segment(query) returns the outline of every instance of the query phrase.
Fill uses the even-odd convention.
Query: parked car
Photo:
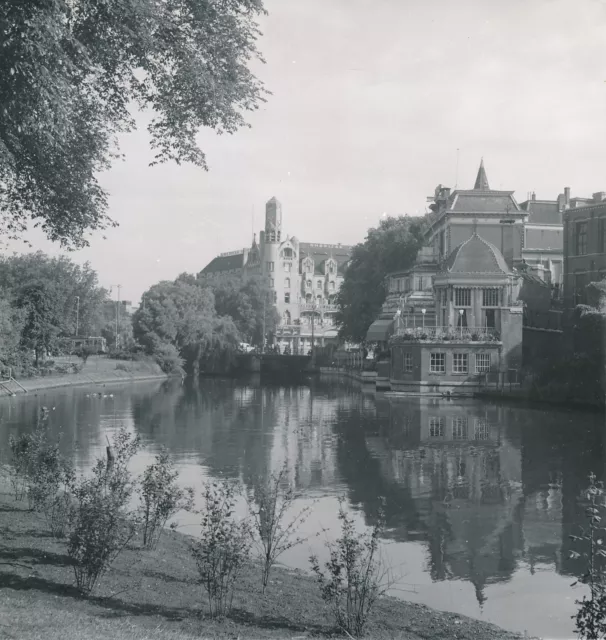
[[[256,349],[251,345],[249,343],[241,342],[239,345],[240,350],[245,353],[250,353],[252,352]]]

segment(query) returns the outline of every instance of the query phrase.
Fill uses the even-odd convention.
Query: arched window
[[[318,289],[322,289],[322,280],[318,280],[317,282],[317,286],[316,288]]]
[[[284,284],[285,288],[290,288],[290,278],[288,277],[286,278],[285,279]]]
[[[288,325],[292,324],[291,323],[291,315],[289,311],[287,310],[286,310],[283,315],[283,324]]]
[[[312,294],[308,293],[307,293],[305,298],[307,303],[310,303],[312,300]]]
[[[335,289],[335,285],[334,281],[331,281],[329,284],[329,289],[330,291],[334,291]]]
[[[312,287],[312,283],[311,280],[307,280],[306,285],[307,288],[311,288]]]

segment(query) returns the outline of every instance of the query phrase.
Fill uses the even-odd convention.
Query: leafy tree
[[[243,340],[255,345],[261,345],[263,341],[263,330],[265,327],[265,335],[273,333],[279,321],[279,315],[271,299],[271,291],[268,285],[267,279],[257,276],[253,276],[244,280],[237,276],[226,276],[209,283],[203,282],[203,286],[209,287],[213,292],[215,299],[215,308],[218,315],[231,317]]]
[[[173,345],[192,367],[195,374],[202,368],[207,369],[227,365],[230,352],[235,352],[239,339],[239,334],[231,318],[220,317],[216,314],[214,297],[211,289],[188,283],[186,278],[180,276],[175,282],[164,281],[153,286],[143,296],[143,303],[133,317],[134,338],[152,354],[160,353],[166,344]]]
[[[65,256],[54,258],[40,252],[18,255],[0,259],[0,288],[5,291],[13,303],[20,307],[29,306],[24,292],[27,288],[32,293],[32,284],[45,289],[53,296],[53,309],[55,316],[54,322],[57,329],[57,335],[74,336],[76,329],[76,311],[78,306],[79,335],[90,335],[99,308],[107,296],[107,292],[99,286],[96,272],[87,263],[82,266],[76,264]]]
[[[337,297],[339,308],[336,319],[340,328],[339,333],[342,338],[356,342],[363,342],[368,328],[377,316],[386,297],[385,277],[388,273],[412,266],[419,250],[423,244],[423,235],[427,217],[418,217],[401,216],[384,218],[376,229],[371,227],[364,242],[355,246]]]
[[[256,109],[266,93],[261,83],[249,72],[248,63],[260,56],[255,46],[259,33],[256,21],[263,12],[262,0],[109,0],[101,3],[84,0],[2,0],[0,8],[0,208],[3,213],[1,229],[8,236],[19,237],[32,219],[53,240],[70,247],[86,246],[86,232],[114,225],[107,215],[107,194],[98,183],[97,174],[118,157],[116,135],[132,130],[135,125],[131,112],[133,105],[154,114],[148,129],[155,154],[154,164],[168,161],[189,162],[206,169],[205,156],[195,138],[201,126],[231,134],[246,124],[242,112]]]
[[[0,292],[0,367],[6,366],[11,367],[16,366],[20,360],[20,350],[21,334],[23,326],[23,312],[13,307],[4,292]]]

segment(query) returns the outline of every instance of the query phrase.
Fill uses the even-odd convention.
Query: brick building
[[[586,199],[578,199],[570,202],[570,206],[564,212],[563,218],[564,228],[564,306],[570,309],[577,304],[585,302],[585,288],[590,282],[603,280],[606,276],[606,193],[597,191],[590,200]]]

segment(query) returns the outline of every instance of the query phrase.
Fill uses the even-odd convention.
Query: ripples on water
[[[122,425],[141,435],[144,448],[133,464],[140,471],[162,445],[168,448],[177,460],[184,485],[199,485],[205,477],[239,477],[248,487],[287,461],[303,505],[313,504],[313,517],[306,522],[303,533],[329,532],[284,555],[283,562],[307,570],[310,551],[322,553],[324,538],[338,534],[337,501],[343,494],[361,529],[371,524],[383,496],[387,519],[386,554],[402,580],[393,595],[491,621],[507,628],[552,638],[573,638],[574,600],[583,594],[569,585],[583,567],[570,557],[570,536],[584,520],[580,497],[590,471],[604,479],[604,416],[589,413],[419,398],[393,399],[371,393],[348,381],[309,379],[288,385],[257,380],[204,380],[196,387],[159,383],[96,389],[109,397],[94,396],[91,389],[70,389],[34,396],[4,399],[0,403],[0,448],[6,458],[9,434],[30,429],[40,406],[49,407],[52,431],[63,433],[61,445],[84,473],[104,450],[106,437]],[[191,516],[180,519],[184,530],[195,534],[196,522]]]

